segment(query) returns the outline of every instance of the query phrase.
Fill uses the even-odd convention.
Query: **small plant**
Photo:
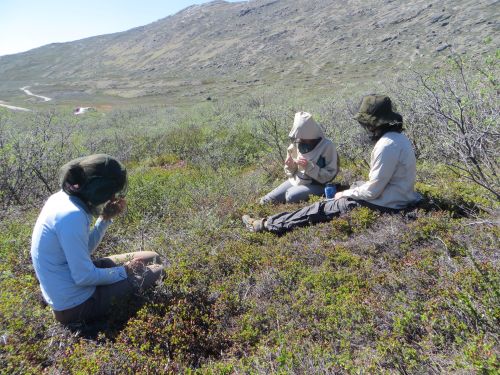
[[[351,225],[353,232],[357,232],[365,230],[373,225],[379,216],[379,214],[374,210],[370,209],[366,207],[360,207],[353,210],[349,215],[349,221]]]

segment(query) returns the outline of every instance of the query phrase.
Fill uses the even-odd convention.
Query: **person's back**
[[[103,154],[96,154],[72,160],[64,165],[61,169],[60,185],[62,190],[52,195],[44,205],[34,227],[32,237],[31,254],[34,268],[45,300],[52,309],[56,320],[64,324],[85,322],[102,317],[111,312],[111,307],[113,303],[133,294],[139,290],[153,285],[163,272],[163,265],[155,264],[159,256],[154,252],[133,252],[92,260],[91,255],[98,246],[113,218],[124,211],[127,176],[125,167],[113,157]],[[99,217],[91,230],[92,216]]]
[[[419,195],[414,191],[414,187],[416,176],[416,158],[410,141],[403,133],[393,132],[387,132],[379,139],[375,145],[371,155],[371,161],[369,179],[370,180],[359,186],[342,192],[342,196],[365,201],[378,206],[396,209],[404,208],[419,199]]]
[[[69,232],[74,236],[73,240],[81,236],[88,238],[90,223],[90,218],[84,208],[83,203],[77,197],[71,196],[61,191],[52,195],[45,204],[38,218],[34,228],[32,237],[31,254],[36,275],[40,281],[42,293],[48,304],[55,310],[64,310],[75,306],[87,300],[95,291],[95,285],[78,285],[74,280],[83,272],[79,269],[71,269],[68,260],[68,255],[78,256],[77,251],[78,247],[76,243],[71,244],[72,254],[66,254],[61,244],[64,240],[65,234]],[[95,227],[97,231],[90,240],[100,240],[110,222],[98,220]],[[86,264],[78,263],[78,267],[93,266],[90,261]],[[87,252],[93,249],[94,244],[89,243],[85,245],[93,248]],[[118,277],[112,279],[117,282]]]
[[[370,203],[386,207],[400,209],[406,207],[410,204],[419,199],[419,195],[415,192],[414,188],[416,177],[416,160],[414,151],[411,142],[404,133],[389,132],[385,134],[377,143],[374,148],[373,153],[379,147],[389,150],[398,155],[398,162],[391,178],[380,196]]]

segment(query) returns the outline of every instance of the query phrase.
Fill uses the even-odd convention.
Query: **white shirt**
[[[302,157],[309,161],[305,168],[294,163],[292,167],[285,165],[284,169],[290,183],[295,186],[300,185],[308,185],[312,183],[313,179],[322,184],[331,181],[338,174],[338,166],[337,153],[335,145],[331,140],[323,138],[315,148],[306,154],[301,154],[293,143],[287,148],[287,157],[291,156],[294,160]],[[320,158],[324,158],[324,166],[320,167],[317,163]]]
[[[98,219],[90,232],[90,226],[92,217],[85,211],[83,203],[77,198],[60,191],[52,195],[45,204],[36,222],[32,236],[31,254],[35,272],[40,283],[43,297],[52,308],[57,311],[65,310],[76,306],[87,300],[94,292],[97,285],[105,285],[114,283],[127,278],[126,272],[123,266],[108,268],[96,268],[89,256],[97,247],[104,235],[107,228],[111,222]]]
[[[421,196],[415,192],[414,187],[416,176],[416,158],[411,144],[409,140],[404,134],[395,132],[388,132],[381,137],[375,145],[371,155],[369,181],[357,187],[344,191],[343,196],[352,198],[358,200],[364,200],[368,202],[379,206],[397,209],[403,208],[421,199]]]

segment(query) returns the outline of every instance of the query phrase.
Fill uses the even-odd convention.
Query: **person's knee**
[[[135,254],[139,254],[141,256],[151,258],[159,256],[159,254],[157,252],[153,251],[142,251]]]
[[[295,196],[291,194],[290,194],[287,192],[285,196],[285,202],[288,203],[294,203],[294,198]]]
[[[143,263],[148,264],[154,263],[158,262],[160,258],[159,254],[153,251],[143,251],[135,253],[133,259],[140,261]]]
[[[165,269],[163,265],[159,264],[152,264],[147,266],[144,273],[139,279],[139,285],[141,289],[146,289],[152,287],[165,273]]]
[[[151,272],[157,278],[165,274],[165,266],[161,264],[152,264],[147,267],[150,273]]]

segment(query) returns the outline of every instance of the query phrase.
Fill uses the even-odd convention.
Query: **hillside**
[[[370,0],[253,0],[248,2],[230,3],[219,1],[189,7],[178,13],[148,25],[124,32],[90,38],[68,43],[52,44],[19,54],[0,57],[0,95],[19,95],[18,87],[38,82],[40,91],[62,99],[74,96],[99,94],[132,97],[163,95],[203,98],[210,94],[223,95],[248,91],[252,87],[271,86],[279,82],[303,89],[314,87],[318,89],[358,84],[367,81],[378,82],[389,72],[393,73],[411,66],[426,66],[439,64],[450,51],[478,55],[492,48],[483,44],[484,38],[493,38],[493,46],[498,46],[498,1],[445,0],[390,1]]]

